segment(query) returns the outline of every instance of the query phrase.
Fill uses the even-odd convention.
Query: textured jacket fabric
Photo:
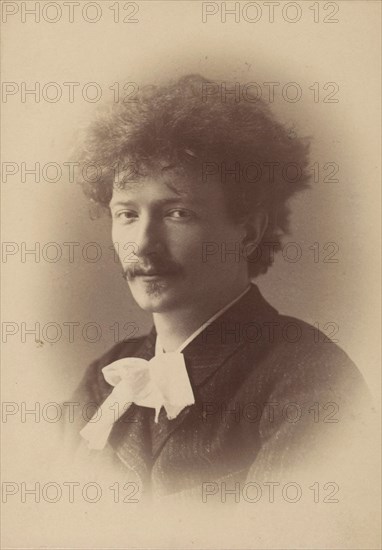
[[[281,315],[262,297],[256,285],[251,285],[251,290],[187,345],[183,352],[196,403],[184,409],[176,419],[168,420],[162,408],[157,425],[154,421],[154,410],[133,404],[115,424],[105,450],[89,452],[78,434],[86,422],[82,413],[67,428],[73,433],[76,456],[100,477],[107,472],[115,471],[126,480],[136,480],[143,492],[163,496],[188,491],[200,494],[202,484],[235,481],[277,479],[304,468],[310,468],[322,463],[339,442],[356,434],[363,410],[369,404],[369,396],[361,374],[345,353],[317,329],[297,319]],[[156,331],[154,327],[148,336],[119,343],[89,367],[72,400],[84,407],[89,403],[101,404],[113,389],[104,379],[101,368],[118,359],[133,356],[150,360],[155,354]]]

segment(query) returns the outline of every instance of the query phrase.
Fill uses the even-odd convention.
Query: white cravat
[[[141,358],[133,357],[120,359],[103,368],[102,371],[106,381],[113,386],[113,390],[92,418],[80,432],[81,436],[88,441],[88,448],[102,450],[106,443],[114,424],[126,411],[134,403],[138,405],[155,409],[155,422],[157,422],[159,413],[163,405],[169,419],[175,418],[186,406],[194,404],[195,400],[182,353],[174,352],[153,357],[149,362]]]
[[[102,369],[105,380],[115,388],[79,434],[88,442],[88,448],[100,450],[104,448],[114,424],[127,410],[133,402],[138,405],[155,409],[155,422],[157,422],[160,410],[163,406],[169,419],[176,418],[185,407],[195,403],[193,392],[186,368],[182,351],[192,340],[225,311],[238,301],[251,288],[249,287],[232,301],[221,309],[191,335],[185,341],[175,352],[164,353],[158,335],[156,340],[155,355],[150,361],[136,357],[123,358],[115,361]]]

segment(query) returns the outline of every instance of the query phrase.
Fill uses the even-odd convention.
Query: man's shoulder
[[[271,340],[273,351],[285,360],[291,361],[297,367],[308,367],[316,370],[320,368],[330,367],[336,365],[357,370],[353,362],[345,351],[340,346],[338,326],[334,323],[328,323],[324,326],[312,325],[305,321],[291,316],[278,314],[274,319],[275,323],[273,341]]]
[[[353,362],[341,347],[339,326],[333,322],[311,324],[293,316],[282,314],[274,307],[264,297],[256,285],[252,285],[251,292],[243,298],[239,304],[216,321],[216,332],[220,337],[223,344],[228,343],[233,339],[246,347],[249,354],[275,365],[280,364],[280,369],[296,371],[300,368],[317,371],[331,365],[347,365],[350,370],[357,370]]]
[[[340,346],[338,327],[334,323],[325,325],[325,333],[318,326],[310,324],[300,319],[275,312],[271,320],[263,331],[259,342],[252,343],[247,346],[248,356],[258,357],[250,376],[255,380],[259,377],[268,382],[274,391],[291,395],[296,394],[319,394],[323,392],[334,397],[349,395],[360,392],[368,395],[367,387],[361,372],[349,356]],[[257,345],[263,350],[259,353],[256,349]]]

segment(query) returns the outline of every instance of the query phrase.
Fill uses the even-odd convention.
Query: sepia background
[[[68,176],[64,163],[70,161],[78,137],[100,105],[113,100],[116,83],[155,84],[190,73],[199,73],[209,79],[259,83],[279,82],[271,108],[282,122],[295,125],[296,133],[312,137],[311,163],[321,170],[310,188],[291,202],[291,232],[284,241],[297,243],[303,254],[298,262],[291,262],[279,255],[270,271],[256,281],[266,298],[281,312],[293,315],[321,328],[337,326],[337,342],[360,368],[378,407],[380,380],[378,304],[380,299],[379,224],[380,209],[379,162],[380,142],[379,131],[380,3],[372,1],[329,1],[327,8],[310,1],[297,1],[302,18],[294,24],[281,15],[286,1],[275,7],[273,23],[262,1],[262,17],[254,24],[244,18],[242,1],[237,16],[222,17],[222,2],[210,2],[211,10],[218,10],[203,23],[203,1],[139,1],[136,15],[120,1],[117,23],[115,2],[94,2],[102,12],[99,20],[91,23],[81,16],[82,2],[70,23],[66,8],[56,23],[27,16],[22,21],[22,3],[8,2],[6,21],[2,23],[2,72],[3,88],[2,113],[2,143],[3,339],[2,366],[3,400],[16,403],[59,402],[69,398],[88,364],[115,343],[117,326],[121,337],[127,336],[126,322],[136,328],[135,335],[144,335],[151,326],[151,317],[140,310],[132,300],[111,247],[110,222],[107,216],[95,218],[77,185]],[[37,473],[47,459],[43,442],[45,426],[32,426],[15,414],[2,425],[9,452],[3,458],[8,480]],[[54,511],[49,510],[47,541],[36,527],[28,531],[29,542],[23,533],[9,530],[5,543],[9,547],[41,545],[89,544],[88,537],[57,539]],[[47,163],[58,163],[63,170],[58,182],[36,181],[32,174],[22,174],[22,163],[29,170],[38,162],[42,167]],[[283,99],[280,89],[287,83],[297,82],[302,91],[301,100],[293,103]],[[373,506],[365,515],[368,548],[378,547],[373,526],[376,511]],[[103,93],[100,102],[85,100],[81,92],[88,82],[96,82]],[[62,97],[55,102],[46,101],[41,88],[53,81],[62,91]],[[358,541],[356,535],[338,539],[338,547],[361,548],[365,534]],[[336,243],[336,263],[325,263],[325,244]],[[267,534],[255,547],[284,547],[282,539],[267,539]],[[28,89],[40,82],[39,102],[30,95],[22,96],[23,82]],[[155,541],[160,548],[179,544],[179,539],[164,535]],[[326,163],[338,164],[337,181],[328,181]],[[69,101],[67,82],[76,83],[73,102]],[[40,515],[36,510],[29,516],[29,525],[38,525]],[[93,262],[95,249],[87,245],[96,242],[101,249],[101,257]],[[13,527],[21,509],[16,507],[10,515],[9,525]],[[101,535],[90,542],[93,548],[107,544]],[[335,102],[325,102],[329,92],[336,88]],[[318,242],[320,254],[316,262],[311,247]],[[78,243],[70,259],[66,243]],[[205,543],[211,547],[220,546],[213,536]],[[316,103],[311,87],[318,85],[319,97]],[[75,323],[73,337],[69,338],[69,323]],[[96,13],[90,5],[87,18],[93,19]],[[58,247],[63,256],[51,262]],[[54,6],[44,14],[54,19]],[[56,342],[54,324],[62,331]],[[251,538],[243,538],[243,547],[249,547]],[[22,253],[36,247],[36,255]],[[109,534],[109,545],[113,546],[114,534]],[[286,14],[294,18],[293,5]],[[37,2],[41,13],[46,2]],[[48,252],[46,243],[57,243]],[[182,541],[184,547],[192,546],[189,540]],[[135,537],[132,547],[143,541]],[[25,331],[36,328],[36,336]],[[337,15],[329,15],[337,7]]]

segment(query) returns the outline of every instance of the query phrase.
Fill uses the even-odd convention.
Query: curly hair
[[[178,169],[191,181],[196,178],[205,182],[209,178],[222,184],[229,214],[236,220],[261,208],[267,212],[269,221],[259,246],[271,243],[274,251],[281,250],[281,237],[288,232],[289,220],[288,199],[297,192],[307,187],[310,176],[308,169],[309,142],[307,138],[298,138],[293,130],[279,123],[264,101],[245,91],[245,95],[222,94],[223,86],[230,89],[238,84],[218,83],[196,75],[187,75],[165,86],[147,86],[140,89],[134,101],[113,104],[91,124],[87,131],[79,157],[80,163],[87,167],[80,180],[86,195],[94,203],[108,207],[115,186],[123,187],[129,181],[160,172],[164,166]],[[251,262],[251,257],[247,257],[249,273],[252,278],[267,271],[273,260],[270,255],[260,254],[260,259]],[[96,175],[89,177],[89,167]],[[293,177],[288,176],[292,168]]]

